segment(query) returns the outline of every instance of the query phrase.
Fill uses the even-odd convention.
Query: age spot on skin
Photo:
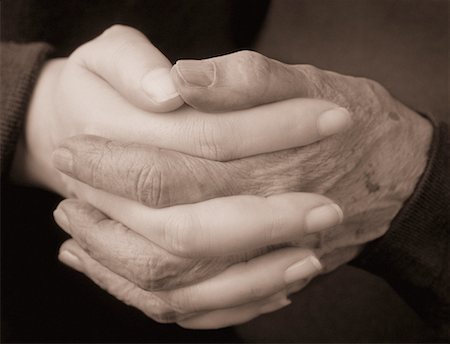
[[[367,191],[368,189],[369,194],[377,192],[380,188],[379,184],[376,183],[371,180],[371,176],[369,173],[365,173],[365,177],[366,179],[365,184]]]
[[[388,115],[391,120],[395,121],[399,121],[400,119],[399,115],[397,113],[393,112],[389,112]]]

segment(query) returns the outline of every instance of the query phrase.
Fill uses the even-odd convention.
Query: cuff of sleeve
[[[416,187],[415,191],[391,223],[389,231],[382,237],[368,244],[353,264],[382,277],[396,289],[412,307],[442,333],[448,330],[450,296],[448,292],[448,245],[449,209],[450,189],[448,179],[448,160],[449,144],[448,128],[446,124],[435,125],[427,166]]]
[[[0,65],[2,86],[1,89],[1,106],[0,129],[1,174],[2,178],[7,176],[11,165],[15,150],[16,145],[21,133],[23,120],[26,114],[33,89],[40,71],[46,60],[52,51],[52,49],[48,44],[42,43],[19,44],[1,42],[1,54]]]

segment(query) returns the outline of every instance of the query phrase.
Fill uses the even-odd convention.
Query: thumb
[[[313,97],[315,93],[315,85],[309,78],[308,68],[315,69],[311,66],[296,66],[284,64],[253,51],[242,51],[235,53],[203,60],[179,60],[172,69],[171,75],[177,89],[184,101],[193,107],[205,112],[218,112],[248,108],[264,104],[297,97]]]
[[[82,67],[97,75],[108,83],[123,97],[139,108],[155,112],[164,112],[171,111],[179,107],[184,103],[177,92],[170,75],[171,63],[158,49],[154,47],[142,33],[130,27],[119,25],[114,25],[97,38],[83,45],[72,54],[70,59]]]

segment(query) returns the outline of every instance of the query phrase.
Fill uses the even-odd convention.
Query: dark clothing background
[[[383,280],[355,267],[345,266],[328,275],[317,278],[303,291],[293,296],[293,305],[281,311],[260,318],[238,328],[213,331],[186,331],[175,325],[160,325],[108,295],[83,276],[63,266],[56,259],[58,247],[66,237],[51,220],[51,211],[57,205],[59,197],[42,191],[9,185],[2,179],[2,340],[12,342],[214,342],[241,341],[340,342],[383,341],[410,342],[434,340],[433,333],[419,316]],[[257,50],[277,59],[292,63],[308,63],[343,73],[366,76],[379,81],[409,106],[424,112],[433,113],[443,120],[448,112],[448,62],[446,58],[448,34],[448,5],[446,1],[273,1],[265,24],[256,44]],[[115,23],[127,24],[141,30],[173,61],[180,58],[201,58],[230,52],[251,45],[266,14],[268,1],[182,1],[170,0],[143,1],[137,0],[115,1],[64,1],[12,0],[2,2],[1,21],[2,39],[22,42],[45,41],[57,47],[55,56],[67,56],[74,49]]]
[[[77,47],[100,34],[113,24],[123,24],[132,26],[147,35],[154,45],[166,55],[173,62],[177,59],[190,57],[197,58],[222,54],[248,46],[252,43],[264,19],[269,4],[268,0],[153,0],[149,1],[135,0],[68,0],[64,1],[58,0],[8,0],[2,2],[2,15],[1,28],[3,41],[29,42],[36,41],[45,41],[57,48],[56,56],[67,56]]]

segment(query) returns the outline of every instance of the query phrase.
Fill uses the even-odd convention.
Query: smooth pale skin
[[[74,162],[71,170],[60,168],[73,177],[92,186],[137,201],[133,203],[119,198],[109,204],[104,197],[87,188],[81,195],[110,215],[139,228],[126,214],[145,209],[138,202],[154,207],[185,203],[218,197],[241,194],[248,194],[265,196],[291,191],[309,191],[322,193],[339,201],[346,215],[346,220],[334,230],[318,235],[304,236],[297,244],[314,249],[324,265],[324,271],[328,271],[354,258],[366,243],[384,234],[392,219],[412,192],[424,168],[431,135],[431,125],[423,118],[394,99],[377,83],[367,79],[345,76],[304,65],[290,66],[264,57],[254,52],[241,52],[208,60],[216,70],[215,83],[206,88],[190,87],[178,75],[178,64],[171,72],[181,97],[190,105],[200,110],[214,112],[249,108],[270,102],[300,97],[312,97],[334,102],[350,110],[354,126],[342,134],[328,138],[310,146],[224,162],[211,161],[139,145],[129,145],[119,142],[105,142],[99,137],[78,137],[65,141],[61,146],[72,151]],[[137,183],[134,177],[143,175],[147,176]],[[172,286],[173,280],[164,282]],[[171,167],[178,172],[171,174]],[[125,164],[128,158],[133,164]],[[183,164],[188,170],[183,173]],[[93,252],[85,241],[86,248]],[[194,178],[191,171],[196,171]]]
[[[316,129],[319,115],[338,106],[330,102],[307,102],[297,107],[286,105],[286,115],[281,117],[269,106],[236,113],[211,116],[183,105],[183,101],[178,94],[168,94],[173,97],[161,102],[155,102],[145,93],[141,81],[155,75],[155,88],[163,81],[169,80],[171,64],[140,32],[131,28],[117,25],[105,31],[102,35],[78,48],[68,59],[50,60],[43,69],[36,85],[26,120],[23,138],[16,159],[12,176],[21,181],[27,181],[63,194],[68,193],[51,163],[50,157],[54,149],[66,138],[81,134],[93,134],[113,140],[146,144],[177,151],[213,160],[228,160],[305,145],[316,141],[324,137]],[[350,120],[347,116],[341,122],[345,125]],[[161,113],[176,110],[169,115]]]
[[[167,59],[136,30],[116,25],[94,40],[80,47],[69,58],[50,61],[43,70],[36,86],[26,120],[23,138],[16,155],[12,175],[17,180],[53,190],[63,195],[75,194],[87,201],[86,187],[82,187],[56,170],[51,163],[51,153],[68,137],[81,134],[95,134],[108,139],[105,149],[111,151],[108,142],[134,142],[143,146],[179,152],[208,161],[225,161],[310,144],[336,132],[347,129],[351,124],[350,113],[329,101],[295,99],[236,112],[211,115],[185,106],[174,112],[184,102],[169,84],[171,67]],[[283,248],[265,255],[260,255],[279,246],[282,241],[292,241],[304,236],[304,232],[314,224],[316,231],[334,226],[342,220],[342,213],[336,205],[328,209],[328,220],[319,226],[307,216],[316,208],[334,203],[329,199],[316,194],[300,193],[288,193],[272,198],[252,196],[214,200],[202,210],[202,204],[192,205],[193,209],[201,209],[197,219],[203,219],[228,207],[236,214],[242,201],[251,216],[236,217],[234,232],[220,232],[227,245],[213,251],[216,256],[211,260],[212,246],[207,242],[195,241],[194,251],[185,235],[179,250],[162,245],[171,241],[159,241],[160,247],[150,240],[158,241],[156,237],[139,235],[117,221],[111,220],[87,203],[73,200],[63,203],[55,214],[58,223],[78,241],[68,241],[61,249],[60,260],[85,273],[97,283],[119,298],[139,308],[158,321],[182,321],[183,326],[198,328],[221,327],[248,320],[258,315],[287,305],[286,295],[298,289],[321,270],[321,264],[313,255],[311,250],[300,248]],[[119,198],[91,188],[91,204],[106,195],[103,211],[107,212],[109,206],[123,206],[115,201]],[[300,261],[306,267],[296,280],[285,280],[286,269]],[[331,120],[332,131],[322,132],[319,122],[323,114],[336,116]],[[170,209],[168,216],[178,219],[191,212],[190,207]],[[158,281],[157,271],[168,271],[168,261],[173,263],[169,275]],[[210,218],[204,227],[212,239],[216,236]],[[146,223],[140,223],[143,232],[157,217],[144,218]],[[167,94],[155,89],[162,81]],[[238,232],[246,236],[241,241],[233,236]],[[180,226],[195,234],[194,226]],[[282,229],[284,237],[270,236]],[[261,213],[273,212],[274,216],[259,217]],[[149,269],[151,261],[162,269]],[[136,202],[145,215],[148,208]],[[124,155],[126,165],[132,166],[132,162]],[[158,294],[144,289],[161,289]],[[143,254],[136,255],[138,246]],[[171,250],[187,257],[176,256]],[[237,279],[241,282],[233,288]],[[157,85],[150,85],[156,79]]]

